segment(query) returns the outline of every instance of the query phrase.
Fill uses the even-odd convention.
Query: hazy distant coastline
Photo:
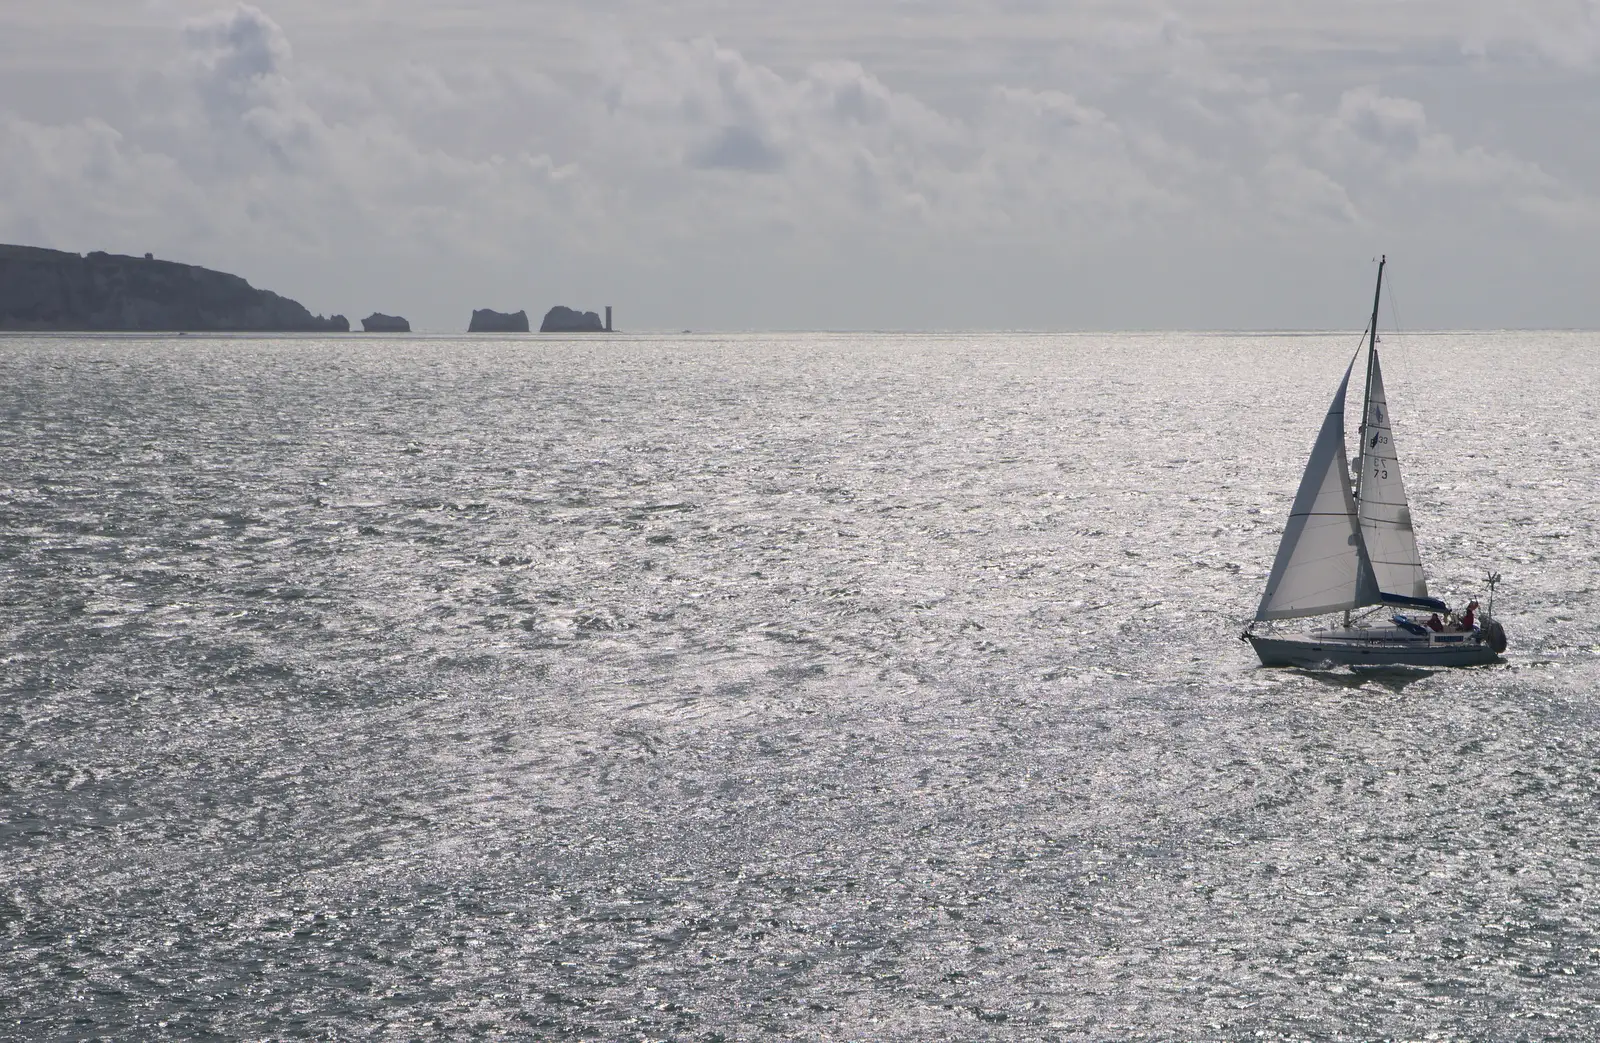
[[[253,286],[240,276],[176,262],[95,251],[85,255],[32,246],[0,244],[0,331],[191,332],[350,332],[351,326],[345,315],[316,316],[298,302]],[[556,306],[547,313],[540,332],[610,332],[611,308],[607,306],[603,323],[598,314]],[[480,309],[473,312],[468,332],[530,332],[526,310],[509,313]],[[360,322],[365,332],[410,333],[411,325],[404,317],[375,312]]]
[[[345,316],[316,316],[296,301],[253,287],[240,276],[175,262],[94,251],[86,255],[34,247],[0,244],[0,329],[30,331],[186,331],[349,332]]]

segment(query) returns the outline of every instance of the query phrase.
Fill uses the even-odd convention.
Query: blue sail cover
[[[1430,610],[1436,612],[1449,612],[1446,602],[1426,597],[1414,597],[1384,592],[1380,594],[1381,603]]]

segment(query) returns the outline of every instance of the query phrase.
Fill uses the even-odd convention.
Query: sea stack
[[[398,333],[410,333],[411,329],[408,320],[400,316],[393,316],[375,312],[362,320],[363,332]]]
[[[562,306],[555,306],[546,313],[539,332],[569,333],[574,332],[604,332],[606,328],[603,324],[598,314],[592,311],[581,312]]]
[[[520,310],[514,313],[502,313],[489,309],[473,310],[468,333],[529,333],[529,321],[525,310]]]

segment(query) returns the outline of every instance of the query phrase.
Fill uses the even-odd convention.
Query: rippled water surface
[[[1384,363],[1433,591],[1459,605],[1491,566],[1505,574],[1496,607],[1514,643],[1504,665],[1463,671],[1360,674],[1261,669],[1237,635],[1260,593],[1300,468],[1356,336],[849,336],[520,339],[0,338],[0,1035],[22,1038],[1034,1039],[1592,1039],[1600,993],[1600,532],[1600,336],[1574,333],[1396,337]]]

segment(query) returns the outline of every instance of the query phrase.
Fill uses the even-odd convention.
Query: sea
[[[1502,664],[1464,670],[1263,669],[1239,635],[1256,607],[1308,450],[1358,333],[804,334],[553,337],[0,337],[0,1038],[30,1040],[1596,1040],[1600,1029],[1600,333],[1417,333],[1384,339],[1386,386],[1430,591],[1455,607],[1490,595],[1511,644]]]

